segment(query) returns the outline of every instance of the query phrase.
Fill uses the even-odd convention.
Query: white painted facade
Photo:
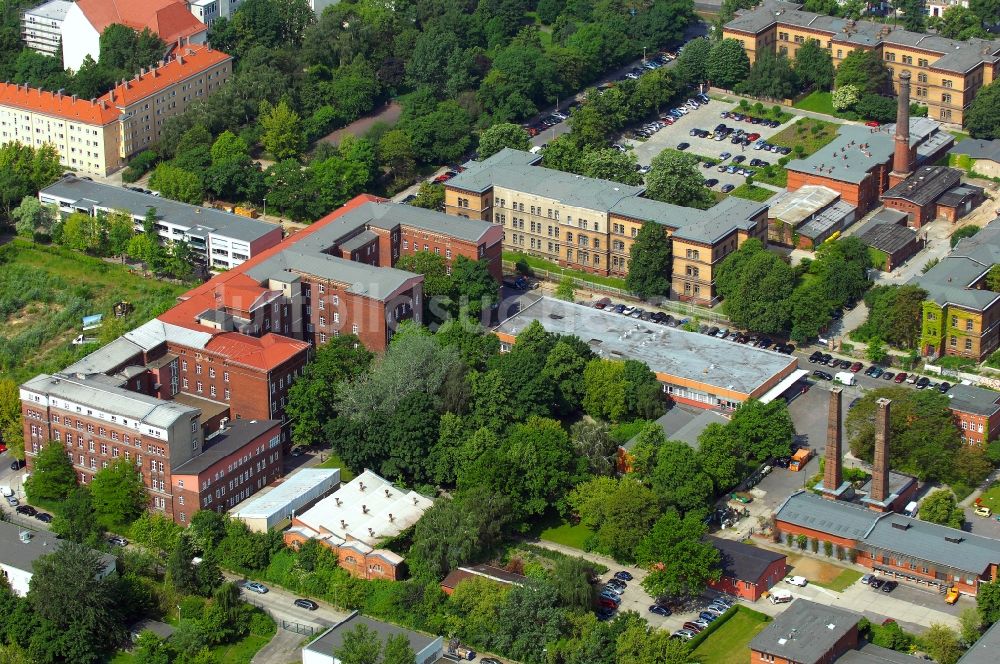
[[[95,61],[99,59],[99,42],[100,34],[89,21],[78,5],[74,3],[67,13],[61,27],[63,50],[63,67],[74,71],[78,70],[87,55],[91,56]]]
[[[21,19],[21,36],[27,47],[43,54],[59,58],[61,51],[60,47],[62,36],[61,27],[67,13],[74,3],[63,0],[51,0],[43,4],[24,11]]]

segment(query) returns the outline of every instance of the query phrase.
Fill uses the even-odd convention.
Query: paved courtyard
[[[621,144],[632,146],[640,165],[649,165],[654,157],[667,148],[674,149],[682,142],[690,144],[686,152],[720,161],[720,155],[726,151],[734,155],[744,155],[747,162],[755,157],[774,164],[782,155],[755,150],[750,146],[734,145],[727,139],[720,141],[690,135],[690,131],[695,128],[711,131],[720,123],[750,132],[755,132],[767,139],[794,123],[797,117],[774,129],[761,125],[720,118],[721,113],[733,109],[732,103],[714,100],[660,130],[644,141],[622,139]],[[719,180],[716,190],[724,184],[741,185],[746,180],[742,175],[721,173],[715,168],[701,169],[706,179],[713,178]]]

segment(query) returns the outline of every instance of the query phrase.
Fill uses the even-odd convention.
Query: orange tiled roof
[[[102,98],[121,108],[130,105],[157,93],[165,88],[197,74],[232,58],[227,54],[203,45],[191,45],[182,47],[176,51],[176,56],[165,64],[118,85]]]
[[[264,334],[260,339],[235,332],[224,332],[199,324],[196,319],[200,313],[217,307],[217,297],[225,301],[229,290],[241,296],[260,295],[268,290],[246,274],[247,270],[281,252],[343,214],[363,204],[385,200],[369,194],[363,194],[356,197],[337,210],[272,247],[258,254],[236,267],[220,274],[182,295],[179,303],[158,317],[160,321],[211,335],[213,339],[206,345],[206,350],[224,354],[237,362],[266,370],[273,368],[311,344],[273,333]]]
[[[86,100],[63,94],[59,94],[16,84],[2,83],[0,87],[0,105],[10,106],[93,125],[105,125],[116,120],[121,112],[103,100]]]
[[[77,5],[96,30],[101,33],[111,24],[121,24],[139,31],[147,27],[155,33],[168,44],[207,30],[207,27],[192,14],[183,0],[78,0]]]

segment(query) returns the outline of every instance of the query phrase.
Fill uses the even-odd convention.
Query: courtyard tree
[[[679,206],[706,209],[712,205],[715,200],[709,189],[704,186],[704,178],[696,169],[697,158],[671,150],[664,150],[652,160],[651,169],[646,179],[647,190],[646,195],[650,198]]]
[[[832,61],[830,51],[822,47],[819,41],[815,39],[808,39],[798,47],[794,60],[794,69],[801,83],[805,86],[811,86],[818,90],[828,90],[833,86],[835,71]]]
[[[90,484],[90,489],[96,513],[113,523],[129,523],[145,510],[149,501],[141,475],[131,461],[119,457],[107,467],[100,470],[95,474]]]
[[[712,85],[726,89],[732,89],[747,78],[750,71],[750,63],[743,46],[739,40],[727,38],[718,42],[713,46],[708,58],[706,68],[706,73]]]
[[[38,452],[33,465],[33,471],[24,483],[25,491],[30,500],[63,500],[77,485],[76,474],[63,446],[57,441],[49,441],[43,445]]]
[[[837,69],[836,76],[836,84],[838,88],[847,85],[855,85],[861,91],[873,94],[879,94],[885,91],[889,80],[889,75],[880,55],[876,52],[860,49],[856,49],[848,53]]]
[[[670,292],[671,252],[671,243],[662,225],[649,221],[641,227],[631,247],[626,280],[626,288],[642,299],[647,299],[653,296],[668,296]]]
[[[480,136],[478,152],[480,160],[488,158],[506,148],[525,151],[530,147],[529,142],[530,138],[527,132],[521,126],[511,123],[497,123],[484,130]]]
[[[703,540],[708,528],[702,521],[705,513],[696,511],[689,513],[682,518],[675,510],[669,509],[658,520],[637,549],[637,561],[651,570],[642,583],[643,588],[653,597],[668,596],[680,599],[694,598],[702,593],[709,582],[720,578],[721,554],[712,544]]]
[[[950,490],[941,489],[934,491],[923,500],[920,507],[919,515],[920,519],[933,523],[949,526],[953,528],[961,529],[964,522],[964,510],[958,506],[954,495]]]

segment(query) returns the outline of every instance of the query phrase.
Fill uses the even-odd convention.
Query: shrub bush
[[[833,552],[833,544],[829,541],[824,541],[823,546],[824,552],[827,557],[831,557]]]

